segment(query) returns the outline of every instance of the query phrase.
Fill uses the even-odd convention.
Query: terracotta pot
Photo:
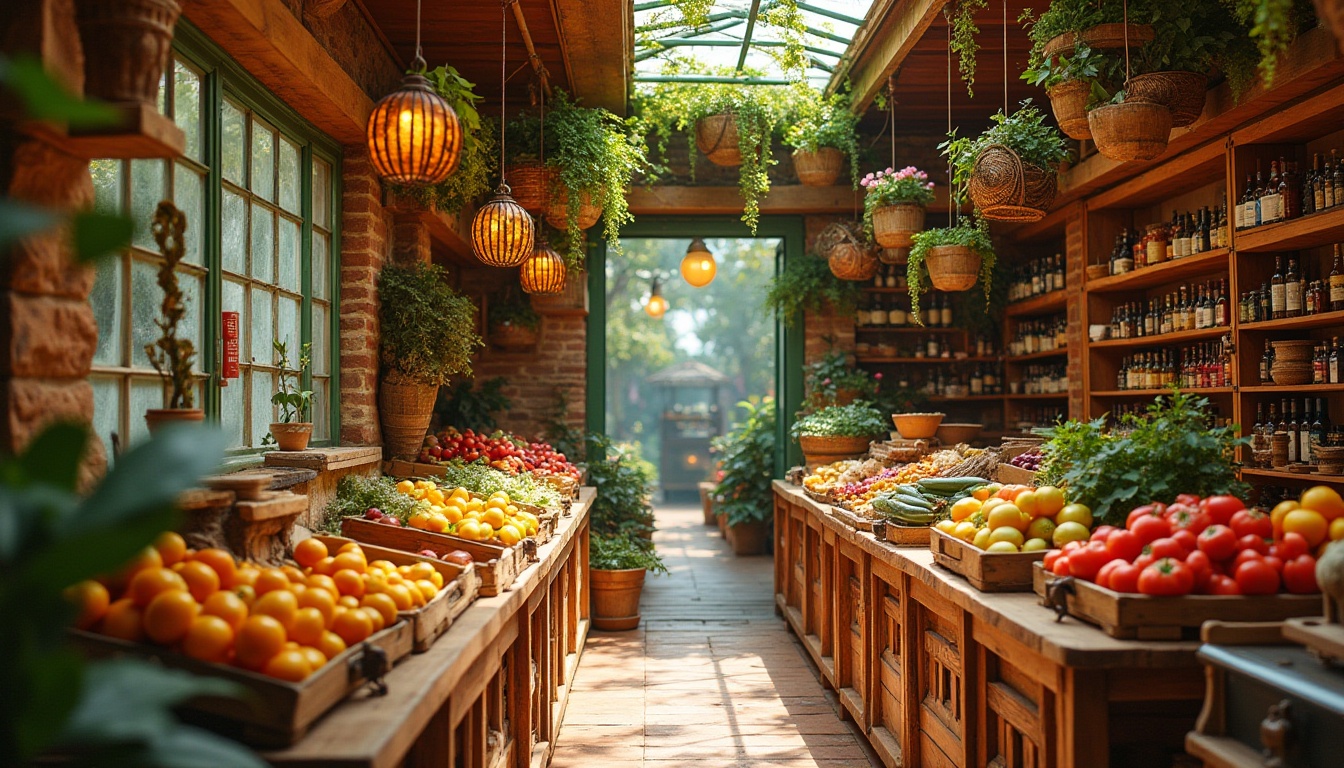
[[[182,10],[176,0],[76,0],[76,15],[85,61],[85,95],[116,103],[139,103],[151,106],[156,104],[160,80],[170,59],[174,25]]]
[[[923,230],[926,212],[924,207],[915,203],[899,203],[875,208],[872,214],[873,237],[879,245],[885,248],[909,248],[912,244],[912,235]]]
[[[968,291],[977,281],[982,260],[980,254],[968,247],[956,245],[935,246],[929,249],[924,262],[929,274],[930,280],[935,289],[946,292]]]
[[[547,222],[557,229],[568,230],[568,192],[562,188],[558,188],[547,204],[544,215]],[[599,219],[603,209],[599,206],[592,203],[592,196],[588,190],[582,192],[579,210],[576,219],[579,229],[586,230],[592,227]]]
[[[769,539],[768,525],[767,521],[759,520],[734,524],[729,526],[728,538],[732,547],[734,554],[739,556],[760,555],[765,553]]]
[[[313,430],[313,422],[295,422],[291,423],[270,423],[270,431],[281,451],[302,451],[307,449]]]
[[[697,146],[713,164],[725,167],[735,167],[741,165],[741,155],[739,147],[739,134],[734,114],[722,113],[698,119],[695,126],[696,142]]]
[[[596,629],[610,631],[622,631],[636,629],[640,620],[639,605],[646,574],[645,568],[635,569],[609,570],[590,569],[589,578],[592,626]]]
[[[538,342],[538,330],[510,323],[501,323],[490,326],[489,337],[491,344],[505,350],[512,351],[526,350],[535,348]]]
[[[1207,77],[1200,73],[1177,71],[1166,71],[1138,75],[1129,79],[1125,85],[1126,101],[1149,102],[1163,105],[1171,111],[1173,127],[1184,127],[1193,124],[1203,112],[1207,94]]]
[[[414,457],[418,455],[429,427],[438,390],[436,385],[403,380],[399,378],[385,378],[380,382],[379,395],[379,412],[386,455],[390,458],[403,457]]]
[[[1058,84],[1047,89],[1047,94],[1052,106],[1052,110],[1061,131],[1068,137],[1080,140],[1092,138],[1088,124],[1086,107],[1091,87],[1087,82],[1079,80],[1070,80]]]
[[[1134,49],[1155,38],[1155,30],[1151,25],[1141,24],[1129,24],[1127,31],[1124,23],[1105,23],[1091,27],[1080,32],[1066,32],[1048,41],[1044,47],[1044,55],[1050,57],[1072,50],[1079,43],[1084,43],[1094,49],[1107,50],[1124,48],[1127,41],[1129,48]]]
[[[799,149],[794,151],[792,155],[795,172],[801,184],[808,186],[831,186],[835,184],[843,170],[844,156],[840,150],[830,147],[819,147],[815,152]]]
[[[1166,149],[1172,125],[1172,115],[1169,109],[1162,105],[1148,102],[1128,101],[1096,108],[1089,113],[1089,124],[1098,152],[1109,159],[1120,161],[1149,160],[1161,155]]]
[[[152,434],[165,425],[172,423],[199,423],[204,421],[204,411],[200,409],[146,409],[145,418],[148,430]]]
[[[716,523],[721,535],[726,537],[727,531],[727,517],[726,513],[717,510],[715,514]]]

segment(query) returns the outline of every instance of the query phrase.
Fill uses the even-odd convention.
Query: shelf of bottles
[[[1061,229],[1049,233],[1035,242],[1024,246],[1025,252],[1005,270],[1008,276],[1007,303],[1003,316],[1005,393],[1003,397],[1005,425],[1023,432],[1037,426],[1046,426],[1068,417],[1068,376],[1066,264]]]

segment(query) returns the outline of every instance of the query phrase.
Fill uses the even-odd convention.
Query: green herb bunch
[[[380,353],[382,364],[389,374],[425,384],[443,385],[454,375],[471,373],[471,355],[483,343],[474,330],[476,305],[450,288],[446,271],[437,265],[418,263],[413,265],[390,264],[384,267],[378,278],[380,309]]]
[[[864,230],[870,241],[874,237],[872,216],[877,209],[886,206],[906,203],[927,206],[934,202],[934,183],[928,180],[928,173],[911,166],[898,170],[889,167],[882,171],[867,174],[859,183],[867,190],[864,200],[864,211],[863,222]]]
[[[802,436],[870,437],[888,431],[888,423],[882,413],[872,406],[868,401],[859,400],[847,406],[829,406],[796,421],[791,430],[791,435],[795,440]]]
[[[463,131],[463,139],[458,168],[444,180],[434,185],[396,185],[397,191],[425,205],[450,214],[455,214],[478,198],[490,191],[497,174],[497,143],[494,123],[481,118],[475,104],[484,98],[475,94],[473,84],[462,77],[454,67],[445,65],[425,73],[436,93],[445,99],[456,113]]]
[[[667,574],[668,570],[655,549],[652,542],[627,534],[606,535],[594,533],[589,540],[589,565],[591,569],[602,570],[615,570],[644,569],[655,574]]]
[[[923,325],[920,309],[920,295],[931,288],[926,262],[930,249],[941,246],[962,246],[970,248],[980,255],[981,262],[979,278],[987,305],[991,299],[996,256],[986,223],[982,220],[974,221],[968,215],[951,227],[930,229],[915,234],[907,260],[907,274],[908,292],[911,303],[911,315],[919,325]]]
[[[653,530],[653,514],[650,499],[650,485],[655,474],[653,466],[641,457],[637,445],[624,446],[614,443],[608,436],[598,433],[590,433],[587,438],[586,452],[589,481],[596,490],[590,517],[593,533],[608,535],[634,535],[647,534]]]
[[[1248,487],[1237,478],[1237,466],[1233,461],[1233,449],[1250,441],[1239,436],[1239,426],[1212,427],[1207,398],[1186,394],[1174,388],[1170,395],[1158,396],[1142,415],[1130,414],[1121,417],[1115,429],[1107,430],[1104,417],[1088,422],[1071,421],[1039,432],[1050,439],[1044,445],[1039,481],[1065,487],[1070,501],[1084,503],[1103,523],[1121,525],[1132,507],[1150,502],[1172,503],[1178,494],[1191,493],[1203,496],[1226,493],[1243,496]]]
[[[848,92],[840,91],[826,98],[809,101],[800,101],[799,112],[784,131],[784,144],[798,150],[816,152],[819,148],[828,147],[840,150],[849,160],[852,184],[857,190],[859,183],[857,158],[859,154],[857,125],[862,116],[851,111],[851,96]]]
[[[392,516],[405,523],[417,507],[416,499],[396,491],[396,481],[384,477],[353,475],[343,476],[338,482],[336,496],[328,503],[322,525],[323,530],[333,534],[339,534],[341,521],[343,517],[362,516],[369,508],[376,508],[386,515]]]
[[[736,404],[744,413],[743,420],[736,423],[728,434],[713,440],[713,448],[718,455],[721,474],[714,493],[721,500],[720,509],[724,511],[730,525],[770,520],[773,512],[772,487],[776,446],[775,441],[776,411],[774,399],[767,397],[757,402],[743,401]]]
[[[810,256],[805,258],[789,260],[781,271],[771,280],[764,304],[767,310],[774,311],[783,322],[792,327],[800,321],[805,310],[820,313],[828,311],[843,315],[853,309],[860,293],[860,283],[841,280],[831,272],[826,259]]]
[[[948,140],[938,145],[942,155],[948,159],[953,169],[952,182],[954,199],[960,204],[966,201],[967,187],[979,154],[992,145],[1003,145],[1015,152],[1022,161],[1053,173],[1058,165],[1070,156],[1063,136],[1056,127],[1045,122],[1046,116],[1027,99],[1010,117],[1001,110],[992,117],[993,125],[976,138],[958,137],[956,127],[949,135]]]

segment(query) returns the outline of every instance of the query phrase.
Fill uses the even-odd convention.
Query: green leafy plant
[[[1037,18],[1032,8],[1026,8],[1018,19],[1028,31],[1032,44],[1027,63],[1032,68],[1039,67],[1045,59],[1044,48],[1049,41],[1060,35],[1072,32],[1078,32],[1103,23],[1120,23],[1124,17],[1124,8],[1121,0],[1052,0],[1048,8]],[[1138,22],[1144,14],[1138,3],[1132,3],[1129,12],[1131,22]]]
[[[443,385],[455,374],[469,374],[471,370],[471,354],[483,344],[474,329],[476,309],[470,300],[456,293],[449,285],[446,270],[436,265],[418,263],[411,265],[389,264],[383,268],[378,281],[380,304],[380,354],[384,369],[391,375],[427,384]]]
[[[654,468],[640,456],[638,446],[618,446],[608,436],[598,433],[590,433],[586,439],[586,463],[590,483],[596,490],[590,516],[592,529],[595,534],[628,536],[646,534],[653,530],[653,515],[650,500],[650,484],[655,474]]]
[[[791,435],[795,440],[801,436],[867,437],[883,433],[889,430],[888,423],[882,413],[866,401],[859,400],[849,405],[841,406],[829,406],[796,421],[791,429]]]
[[[971,217],[962,217],[958,223],[950,227],[930,229],[915,234],[907,260],[907,274],[908,292],[911,303],[911,316],[919,325],[923,324],[920,312],[920,295],[931,288],[926,262],[930,249],[941,246],[961,246],[969,248],[981,256],[981,262],[979,278],[987,304],[990,300],[996,261],[996,255],[985,223],[972,221]]]
[[[960,76],[966,85],[968,95],[973,96],[973,86],[976,70],[976,57],[980,48],[975,36],[980,32],[974,18],[977,13],[987,7],[987,0],[957,0],[950,22],[952,27],[950,46],[951,50],[958,55],[958,68]]]
[[[497,174],[497,142],[494,123],[481,117],[475,105],[484,98],[474,93],[475,85],[461,76],[455,67],[443,65],[425,73],[436,93],[445,99],[454,110],[462,126],[463,140],[457,169],[444,180],[434,185],[396,185],[397,191],[426,205],[451,214],[455,214],[492,189],[492,182]]]
[[[967,186],[973,173],[976,160],[982,151],[992,145],[1003,145],[1015,152],[1022,161],[1053,173],[1059,165],[1069,157],[1069,151],[1064,138],[1056,127],[1045,122],[1046,116],[1027,98],[1010,117],[1001,110],[993,115],[991,127],[975,138],[958,137],[956,127],[949,134],[948,140],[938,145],[942,155],[948,159],[953,171],[952,176],[953,197],[960,205],[967,200]]]
[[[1223,5],[1239,23],[1248,30],[1247,35],[1254,43],[1259,54],[1258,69],[1266,84],[1272,85],[1276,72],[1278,58],[1286,51],[1301,30],[1306,28],[1316,17],[1310,0],[1222,0]]]
[[[278,390],[272,395],[272,403],[281,407],[280,423],[305,422],[310,412],[314,391],[300,389],[303,372],[308,369],[311,359],[311,343],[304,342],[301,347],[296,368],[289,368],[287,343],[280,339],[273,339],[273,348],[277,370]]]
[[[862,116],[851,110],[851,95],[846,91],[838,91],[829,97],[799,103],[799,112],[784,131],[783,139],[785,144],[797,150],[815,152],[824,147],[834,148],[842,152],[849,160],[853,185],[856,190],[859,184],[858,159],[859,154],[857,125]]]
[[[177,337],[178,325],[187,313],[187,300],[178,283],[177,270],[185,255],[185,244],[183,237],[187,223],[184,214],[168,201],[161,201],[156,210],[153,222],[153,235],[163,259],[157,271],[157,283],[163,295],[159,317],[153,320],[161,333],[159,340],[145,345],[145,352],[152,366],[171,387],[166,408],[173,409],[193,409],[195,393],[192,369],[195,356],[194,344],[190,339]]]
[[[507,324],[533,330],[540,328],[541,319],[532,306],[529,300],[519,292],[515,286],[511,286],[491,297],[488,306],[488,321],[491,327]]]
[[[881,379],[876,379],[866,372],[854,367],[850,355],[842,351],[835,350],[807,365],[805,369],[805,390],[808,394],[808,404],[814,409],[836,404],[838,394],[842,392],[854,393],[857,398],[872,400],[877,391],[877,384]]]
[[[908,166],[898,171],[890,167],[882,171],[868,174],[859,182],[865,189],[863,224],[865,233],[870,240],[874,238],[872,217],[875,211],[880,207],[906,203],[927,206],[933,203],[934,199],[933,189],[935,184],[927,179],[929,174],[912,166]]]
[[[386,515],[392,516],[405,523],[417,507],[416,499],[396,491],[396,481],[385,477],[356,475],[352,474],[342,477],[338,482],[336,496],[328,503],[321,527],[331,534],[339,534],[342,517],[361,517],[369,508],[376,508]]]
[[[501,391],[508,382],[504,377],[496,377],[482,382],[462,381],[450,388],[446,387],[440,390],[439,400],[435,410],[439,423],[452,426],[462,430],[471,429],[479,433],[489,433],[498,428],[495,413],[509,410],[512,406],[511,400]]]
[[[1123,63],[1119,57],[1109,55],[1083,44],[1078,44],[1071,55],[1061,54],[1053,58],[1045,59],[1021,73],[1021,79],[1041,88],[1047,89],[1065,82],[1078,81],[1089,83],[1099,80],[1108,84],[1115,84],[1123,81]]]
[[[773,495],[772,484],[776,448],[775,439],[776,411],[774,399],[767,397],[756,402],[742,401],[736,406],[743,411],[743,419],[735,424],[728,434],[714,439],[711,445],[719,457],[720,476],[714,492],[719,501],[719,509],[725,513],[729,525],[766,521],[773,517]]]
[[[1170,395],[1158,396],[1143,414],[1122,415],[1115,429],[1107,430],[1105,417],[1088,422],[1070,421],[1039,432],[1049,438],[1044,447],[1039,482],[1064,486],[1071,501],[1086,504],[1103,523],[1121,524],[1132,507],[1154,501],[1171,503],[1179,493],[1191,493],[1203,496],[1227,493],[1243,496],[1248,487],[1237,479],[1237,465],[1232,461],[1235,447],[1248,444],[1250,439],[1239,437],[1239,426],[1213,427],[1208,399],[1174,389]]]
[[[589,548],[589,565],[592,570],[620,570],[643,569],[656,574],[667,574],[668,570],[651,542],[628,534],[607,535],[595,533],[590,537]]]
[[[780,272],[771,280],[764,303],[766,309],[775,312],[781,320],[792,327],[801,319],[805,311],[821,312],[832,311],[838,314],[845,314],[853,309],[860,293],[860,285],[852,281],[843,281],[833,275],[825,259],[813,257],[788,260]]]

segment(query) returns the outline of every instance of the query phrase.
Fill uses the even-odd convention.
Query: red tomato
[[[1202,594],[1207,593],[1210,580],[1213,574],[1212,565],[1209,557],[1203,552],[1196,550],[1188,554],[1185,558],[1185,564],[1190,568],[1194,575],[1194,584],[1193,591]]]
[[[1145,515],[1135,519],[1129,528],[1145,545],[1158,539],[1170,536],[1171,530],[1170,523],[1158,515]]]
[[[1240,589],[1235,579],[1229,576],[1221,574],[1215,574],[1210,578],[1209,590],[1209,594],[1216,595],[1238,595],[1242,594]]]
[[[1177,560],[1166,558],[1157,561],[1143,569],[1138,580],[1138,591],[1142,594],[1161,596],[1176,596],[1188,594],[1194,586],[1194,574],[1185,564]]]
[[[1053,572],[1053,568],[1054,564],[1063,554],[1062,550],[1058,549],[1050,549],[1045,555],[1043,561],[1043,567],[1048,571]]]
[[[1209,516],[1195,508],[1180,505],[1169,508],[1166,518],[1174,530],[1188,530],[1195,535],[1201,532],[1212,522]]]
[[[1199,549],[1215,561],[1221,561],[1233,557],[1237,550],[1237,537],[1230,527],[1220,524],[1212,524],[1201,533],[1197,540]]]
[[[1072,551],[1068,556],[1070,574],[1074,577],[1090,581],[1095,580],[1101,567],[1112,560],[1103,543],[1099,542],[1089,542],[1086,546]]]
[[[1083,546],[1083,542],[1079,541],[1068,541],[1062,548],[1063,552],[1067,555],[1080,548]]]
[[[1071,576],[1070,561],[1069,555],[1063,555],[1055,560],[1052,570],[1052,573],[1059,576]]]
[[[1143,543],[1134,532],[1123,529],[1115,529],[1107,536],[1106,545],[1108,551],[1113,557],[1127,562],[1131,562],[1142,553]]]
[[[1305,537],[1295,532],[1284,533],[1282,540],[1271,546],[1271,553],[1281,558],[1286,562],[1294,559],[1309,552],[1310,546]]]
[[[1244,562],[1261,560],[1265,555],[1258,552],[1253,549],[1241,549],[1227,567],[1228,574],[1235,574],[1236,569]]]
[[[1316,559],[1308,554],[1303,554],[1284,563],[1282,571],[1282,576],[1285,589],[1289,592],[1295,594],[1314,594],[1320,591],[1316,578]]]
[[[1166,505],[1161,503],[1153,503],[1138,507],[1131,511],[1127,517],[1126,524],[1126,528],[1133,530],[1133,524],[1138,518],[1150,516],[1155,516],[1159,517],[1163,516],[1166,510]]]
[[[1116,559],[1108,562],[1101,567],[1096,576],[1095,582],[1098,586],[1110,588],[1112,575],[1116,569],[1123,566],[1128,567],[1128,564],[1121,560]]]
[[[1175,498],[1175,503],[1196,506],[1200,504],[1201,498],[1194,494],[1180,494]]]
[[[1240,536],[1237,541],[1238,548],[1243,551],[1250,550],[1254,551],[1262,555],[1268,554],[1269,548],[1269,543],[1265,538],[1252,534]]]
[[[1232,517],[1236,512],[1245,508],[1245,504],[1238,498],[1228,495],[1219,495],[1204,499],[1201,503],[1203,510],[1209,515],[1212,522],[1225,525],[1229,524]]]
[[[1134,559],[1133,565],[1142,570],[1156,561],[1156,558],[1150,552],[1144,552]]]
[[[1116,568],[1110,572],[1109,588],[1115,591],[1133,593],[1138,591],[1138,582],[1142,569],[1135,565],[1116,561]]]
[[[1277,572],[1281,573],[1284,566],[1284,560],[1278,557],[1270,555],[1266,555],[1261,558],[1261,560],[1272,567]]]
[[[1184,559],[1185,553],[1179,542],[1169,537],[1163,537],[1155,540],[1148,544],[1148,550],[1156,559],[1171,558]]]
[[[1097,541],[1106,541],[1111,532],[1116,530],[1115,526],[1105,525],[1101,525],[1094,529],[1090,537],[1090,540]]]
[[[1198,549],[1197,534],[1189,529],[1174,530],[1170,538],[1178,543],[1186,555]]]
[[[1242,594],[1253,595],[1264,595],[1275,594],[1279,588],[1279,573],[1261,559],[1245,561],[1237,567],[1234,578]]]
[[[1231,519],[1230,526],[1238,537],[1254,535],[1267,539],[1273,538],[1273,527],[1271,518],[1258,510],[1251,509],[1237,511]]]

